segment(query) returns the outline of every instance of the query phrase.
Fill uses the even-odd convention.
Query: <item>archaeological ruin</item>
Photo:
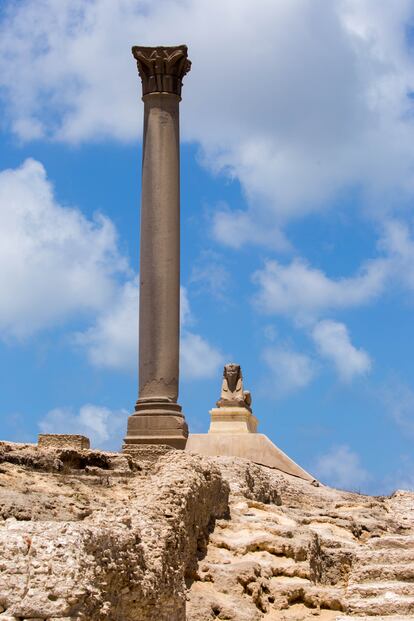
[[[179,378],[180,280],[179,104],[183,79],[190,69],[186,45],[171,47],[133,47],[133,53],[141,80],[144,116],[141,210],[139,392],[134,412],[129,416],[123,448],[119,453],[91,449],[88,437],[75,434],[40,434],[38,444],[0,442],[0,621],[309,621],[314,618],[323,621],[400,621],[414,619],[414,493],[400,490],[389,496],[374,497],[327,487],[287,456],[263,433],[254,414],[254,398],[246,388],[240,363],[225,364],[220,388],[211,398],[210,427],[207,434],[190,434],[178,398]]]

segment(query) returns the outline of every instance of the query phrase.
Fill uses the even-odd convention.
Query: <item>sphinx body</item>
[[[251,411],[251,396],[250,392],[243,389],[243,379],[240,365],[232,363],[224,366],[222,386],[220,399],[217,402],[217,407],[243,407]]]

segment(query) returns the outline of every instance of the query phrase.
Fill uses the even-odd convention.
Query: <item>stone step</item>
[[[356,567],[368,565],[380,565],[385,566],[412,563],[414,566],[414,548],[409,548],[377,549],[370,549],[364,548],[359,551],[356,562],[354,564]]]
[[[354,567],[351,574],[351,581],[354,583],[367,582],[375,580],[396,581],[409,582],[414,583],[414,558],[412,563],[388,563],[388,558],[387,561],[382,563],[366,564]]]
[[[414,535],[389,535],[385,536],[379,537],[374,537],[369,540],[366,544],[367,548],[370,548],[376,550],[380,549],[383,550],[395,549],[402,550],[414,550]]]
[[[409,615],[410,620],[414,618],[414,596],[401,595],[388,591],[381,595],[375,597],[361,598],[359,595],[347,597],[347,612],[354,614],[381,615],[383,616],[401,614]]]
[[[381,580],[381,582],[375,581],[362,583],[354,582],[353,577],[352,578],[352,582],[348,585],[347,592],[349,596],[357,595],[364,598],[383,596],[390,600],[394,596],[408,596],[412,597],[414,602],[414,584],[409,582],[395,581],[389,581]]]

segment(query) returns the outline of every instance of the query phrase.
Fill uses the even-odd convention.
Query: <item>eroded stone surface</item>
[[[44,450],[38,447],[2,443],[0,447],[0,490],[2,495],[3,519],[0,525],[0,606],[8,617],[26,619],[116,620],[143,620],[180,621],[184,620],[185,584],[195,573],[198,553],[205,548],[205,539],[216,517],[226,515],[228,490],[212,461],[173,451],[154,464],[144,467],[131,456],[90,451]]]
[[[306,482],[260,467],[253,471],[250,465],[244,474],[241,460],[216,458],[223,476],[231,485],[231,519],[218,521],[211,537],[206,556],[200,563],[197,577],[189,590],[188,621],[206,621],[210,619],[226,619],[230,621],[333,619],[366,619],[363,614],[391,620],[414,618],[414,493],[397,492],[390,498],[376,498],[343,492],[321,486],[315,487]],[[255,490],[244,490],[241,482],[254,479]],[[265,489],[272,490],[275,495],[273,502],[262,495]]]
[[[39,434],[38,439],[38,445],[42,447],[60,448],[90,449],[90,440],[85,436],[77,434]]]
[[[246,621],[307,621],[311,619],[343,621],[377,619],[400,621],[414,618],[414,493],[397,492],[390,498],[375,498],[328,489],[237,458],[203,458],[172,450],[154,462],[131,455],[67,449],[43,449],[37,446],[0,443],[0,621],[82,621],[207,621],[211,619]]]

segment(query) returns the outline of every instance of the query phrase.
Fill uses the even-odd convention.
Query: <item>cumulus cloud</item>
[[[109,219],[98,213],[93,220],[87,219],[79,210],[59,204],[54,195],[52,186],[41,163],[30,158],[20,168],[0,171],[0,288],[4,293],[0,300],[0,334],[3,338],[12,337],[23,338],[41,329],[55,325],[79,313],[95,313],[111,301],[116,289],[116,275],[128,273],[127,263],[118,251],[116,230]]]
[[[314,360],[305,354],[295,351],[288,347],[280,345],[278,346],[266,348],[263,353],[263,358],[270,370],[272,378],[272,394],[279,397],[306,387],[313,380],[317,373],[317,366]]]
[[[239,210],[239,211],[232,210],[227,207],[222,207],[217,209],[213,216],[213,222],[212,233],[216,240],[225,245],[236,250],[248,244],[256,244],[265,246],[275,250],[285,252],[291,248],[290,244],[284,234],[274,222],[269,222],[267,227],[263,222],[254,222],[248,212]]]
[[[378,246],[385,252],[391,267],[390,271],[394,279],[410,290],[414,290],[414,240],[412,227],[410,222],[405,222],[395,219],[389,219],[383,222],[383,231]]]
[[[411,455],[405,455],[401,455],[399,460],[401,465],[395,471],[388,474],[385,479],[384,483],[387,489],[387,493],[391,494],[397,490],[414,491],[414,462]]]
[[[295,259],[290,264],[284,265],[274,260],[267,261],[263,269],[259,270],[254,274],[253,279],[260,289],[255,299],[258,306],[264,313],[285,315],[289,317],[295,317],[300,321],[308,321],[317,317],[328,310],[357,307],[373,300],[382,292],[389,272],[389,262],[385,259],[379,259],[366,263],[362,268],[359,273],[352,277],[335,279],[329,277],[321,270],[312,267],[300,259]]]
[[[326,454],[320,456],[317,461],[313,470],[316,476],[326,483],[334,487],[353,490],[358,490],[363,486],[368,483],[371,478],[369,474],[361,464],[359,455],[346,445],[333,446]]]
[[[395,0],[392,5],[365,0],[338,0],[328,3],[321,0],[263,0],[259,9],[248,0],[174,0],[170,2],[79,0],[25,0],[7,3],[3,11],[0,38],[0,83],[6,108],[5,121],[22,140],[47,136],[70,143],[106,137],[122,140],[134,140],[140,131],[139,82],[130,53],[130,45],[170,41],[172,31],[177,41],[188,42],[194,68],[185,81],[183,107],[183,136],[202,145],[203,160],[211,169],[239,179],[249,203],[248,212],[235,214],[240,239],[248,241],[249,223],[255,242],[270,244],[266,233],[270,221],[274,231],[289,218],[324,207],[340,189],[357,184],[378,196],[391,198],[395,189],[413,195],[412,175],[414,129],[410,94],[414,89],[414,63],[405,34],[413,12],[410,0]],[[215,223],[217,238],[231,246],[239,242],[226,231],[226,215],[220,214]]]
[[[98,315],[94,324],[83,332],[79,332],[74,337],[74,343],[85,349],[89,361],[96,367],[130,371],[136,369],[138,358],[138,298],[139,294],[138,284],[136,280],[124,284],[120,289],[112,304],[107,307]]]
[[[192,324],[194,320],[191,310],[187,289],[181,285],[180,290],[180,322],[181,326],[188,326]]]
[[[377,244],[379,253],[376,257],[362,263],[354,275],[332,278],[320,269],[312,267],[306,260],[298,257],[286,264],[276,260],[267,260],[262,268],[253,273],[253,282],[259,287],[254,302],[263,313],[283,315],[295,319],[300,323],[312,323],[325,313],[334,310],[357,308],[375,301],[391,286],[398,285],[414,291],[414,237],[411,223],[396,219],[386,218],[381,225],[381,232]]]
[[[193,265],[190,278],[190,282],[196,292],[204,292],[209,294],[223,302],[229,301],[232,284],[230,273],[226,266],[226,262],[223,256],[211,250],[206,251],[202,251],[200,255]]]
[[[75,412],[72,408],[56,408],[50,411],[39,421],[38,425],[41,433],[82,434],[90,438],[92,447],[107,449],[119,450],[124,432],[127,418],[130,413],[125,410],[111,410],[105,407],[89,404],[80,407],[79,411]]]
[[[95,319],[92,325],[74,336],[73,343],[84,349],[91,363],[99,367],[126,370],[136,368],[138,336],[138,284],[136,279],[129,279],[122,283],[119,278],[130,277],[132,273],[127,260],[119,253],[116,229],[109,219],[98,213],[92,221],[88,219],[77,209],[59,204],[54,195],[53,188],[41,163],[29,158],[21,167],[0,172],[0,288],[8,294],[0,298],[0,337],[5,339],[29,337],[40,330],[52,327],[74,318]],[[181,288],[181,319],[183,327],[182,349],[184,374],[191,378],[209,376],[222,360],[222,354],[202,337],[188,331],[193,321],[186,289]]]
[[[190,380],[191,379],[211,378],[217,376],[219,368],[224,362],[224,356],[220,351],[199,335],[189,332],[184,332],[181,341],[181,371],[184,379]]]
[[[355,309],[373,302],[392,289],[404,289],[414,292],[414,243],[413,228],[410,223],[395,219],[386,218],[382,223],[380,236],[377,244],[379,253],[377,257],[364,262],[356,273],[350,276],[332,278],[320,269],[314,268],[301,258],[295,258],[289,263],[284,263],[274,260],[267,260],[262,268],[253,273],[253,282],[258,286],[254,300],[255,306],[262,312],[269,315],[282,315],[293,321],[296,327],[304,328],[314,341],[320,355],[334,364],[342,380],[348,381],[371,370],[372,363],[368,353],[352,344],[347,328],[343,323],[323,318],[327,313]]]
[[[113,303],[98,314],[95,324],[86,330],[75,335],[74,341],[77,346],[84,348],[91,363],[96,367],[126,371],[136,371],[138,359],[138,313],[139,291],[138,278],[123,285]],[[214,376],[223,362],[223,354],[200,335],[189,330],[189,326],[193,323],[193,319],[186,289],[181,287],[181,323],[182,331],[180,347],[181,365],[181,373],[183,380],[200,379]]]
[[[297,326],[305,328],[315,344],[320,355],[333,364],[341,380],[348,382],[356,377],[366,374],[371,368],[372,363],[368,353],[355,347],[351,342],[347,328],[343,323],[326,319],[317,320],[321,315],[328,311],[357,307],[375,299],[382,293],[391,269],[391,262],[386,258],[368,262],[357,275],[347,278],[331,279],[322,271],[311,267],[304,261],[296,259],[286,266],[274,261],[267,261],[263,269],[256,272],[253,279],[259,288],[255,300],[256,306],[265,313],[282,315],[294,321]]]
[[[392,378],[383,388],[380,392],[381,402],[385,406],[393,420],[404,433],[414,434],[414,390],[413,388],[397,378]]]
[[[311,334],[321,355],[331,361],[332,361],[341,379],[346,382],[350,381],[357,376],[364,375],[371,370],[372,363],[370,357],[364,350],[358,349],[351,343],[348,331],[345,324],[330,320],[322,320],[314,326]]]

